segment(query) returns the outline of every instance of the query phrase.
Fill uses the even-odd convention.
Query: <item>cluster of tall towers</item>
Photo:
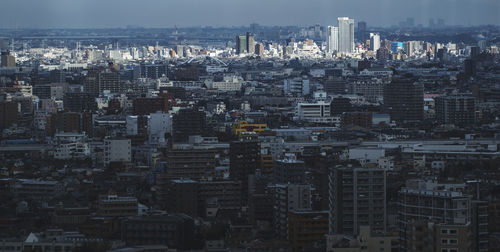
[[[354,46],[355,48],[354,39],[354,19],[350,19],[347,17],[338,17],[338,23],[337,27],[333,26],[328,26],[327,33],[327,51],[330,53],[336,52],[343,53],[350,53],[354,52]]]
[[[246,53],[253,54],[255,51],[255,42],[254,35],[250,33],[246,33],[245,35],[238,35],[236,38],[236,50],[238,54],[242,54]]]

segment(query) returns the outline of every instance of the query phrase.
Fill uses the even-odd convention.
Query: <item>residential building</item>
[[[346,167],[338,166],[330,170],[329,181],[329,199],[330,215],[329,234],[339,234],[356,235],[360,234],[360,226],[369,226],[372,234],[385,234],[387,226],[386,187],[386,171],[378,168],[364,168]]]
[[[122,138],[111,138],[109,137],[104,140],[104,163],[106,166],[113,162],[130,162],[132,157],[131,152],[131,140]]]

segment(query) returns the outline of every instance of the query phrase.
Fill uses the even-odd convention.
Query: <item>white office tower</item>
[[[328,26],[327,31],[327,52],[329,53],[333,53],[337,51],[338,51],[338,47],[339,31],[338,27],[332,26]]]
[[[376,33],[370,33],[370,50],[375,51],[377,51],[380,47],[380,34]]]
[[[353,53],[354,51],[355,44],[354,43],[354,19],[350,19],[347,17],[339,17],[338,20],[338,32],[339,36],[338,41],[338,51],[342,53]]]

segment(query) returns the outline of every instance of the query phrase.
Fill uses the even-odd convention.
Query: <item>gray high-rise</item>
[[[350,53],[354,52],[354,19],[350,19],[347,17],[339,17],[338,20],[339,39],[338,40],[338,51],[342,53]]]
[[[332,53],[338,51],[338,47],[339,31],[338,27],[332,26],[328,26],[327,31],[327,51],[328,53]]]
[[[330,213],[329,222],[329,230],[330,234],[337,234],[358,235],[360,226],[369,226],[372,233],[381,234],[385,234],[387,222],[386,217],[387,212],[386,203],[386,174],[385,170],[378,168],[358,168],[338,166],[334,168],[330,169],[329,180],[329,209]]]

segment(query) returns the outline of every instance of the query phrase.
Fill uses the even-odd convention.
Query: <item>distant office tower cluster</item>
[[[328,49],[327,47],[329,53],[335,52],[346,53],[350,53],[354,52],[354,19],[350,19],[347,17],[338,17],[338,27],[329,26],[327,32],[327,43]],[[366,22],[364,27],[366,28]]]
[[[254,54],[255,52],[255,39],[253,34],[247,32],[245,35],[238,35],[236,38],[236,48],[237,54],[243,54],[247,53],[250,54]],[[259,46],[259,50],[260,52],[260,48]]]

